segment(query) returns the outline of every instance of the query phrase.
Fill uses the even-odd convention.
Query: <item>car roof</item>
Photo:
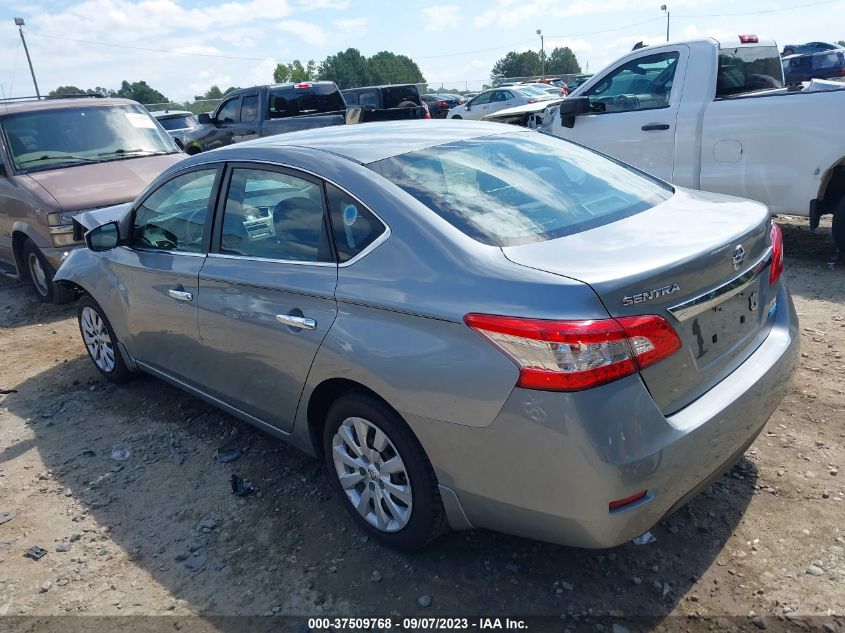
[[[0,116],[7,114],[40,110],[65,109],[88,107],[97,107],[121,105],[139,105],[136,101],[119,98],[92,97],[57,98],[17,100],[0,100]]]
[[[334,126],[270,136],[237,144],[228,148],[214,151],[232,153],[230,160],[249,160],[248,156],[249,148],[274,148],[297,147],[324,151],[341,156],[362,164],[366,164],[407,153],[426,149],[447,143],[486,136],[524,131],[522,129],[495,123],[458,120],[414,120],[410,121],[379,122]]]

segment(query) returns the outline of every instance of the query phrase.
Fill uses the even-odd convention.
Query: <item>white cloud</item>
[[[300,4],[303,8],[316,9],[323,9],[344,10],[351,5],[351,0],[302,0]]]
[[[310,22],[299,20],[287,20],[276,24],[277,28],[295,35],[305,43],[315,46],[324,46],[328,41],[329,35],[325,29],[317,24]]]
[[[455,28],[461,23],[462,16],[460,7],[455,5],[437,5],[425,8],[421,11],[426,30],[435,31],[440,31]]]
[[[337,19],[333,21],[333,25],[340,38],[345,39],[360,37],[367,34],[368,30],[368,22],[367,18],[361,17],[347,18]]]

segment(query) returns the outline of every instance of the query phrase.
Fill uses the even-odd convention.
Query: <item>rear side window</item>
[[[771,46],[747,46],[734,48],[722,48],[719,52],[719,66],[717,80],[716,97],[728,97],[781,88],[784,86],[784,82],[782,62],[777,49]]]
[[[308,87],[296,88],[295,86],[273,89],[270,93],[270,118],[280,118],[321,113],[342,111],[346,110],[346,104],[340,92],[334,84],[301,84]]]
[[[220,252],[224,254],[271,259],[307,262],[331,261],[332,257],[329,239],[324,220],[322,189],[313,182],[284,173],[254,169],[233,169],[223,217],[220,245]]]
[[[672,194],[672,188],[585,148],[550,136],[524,132],[504,134],[456,142],[371,163],[369,167],[404,190],[465,234],[485,244],[497,246],[510,246],[551,239],[579,232],[641,212],[669,198]]]
[[[246,123],[254,122],[257,120],[258,100],[257,95],[248,95],[243,97],[241,113],[241,122]]]
[[[327,184],[327,194],[330,214],[339,260],[342,264],[358,255],[382,235],[387,230],[380,220],[357,200],[345,192],[331,184]]]

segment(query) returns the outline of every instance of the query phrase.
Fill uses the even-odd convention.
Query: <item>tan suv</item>
[[[52,276],[69,250],[83,242],[73,232],[72,217],[81,211],[130,202],[162,171],[185,157],[170,137],[142,106],[131,100],[87,96],[79,98],[0,100],[0,272],[30,281],[38,296],[44,302],[65,303],[75,298],[70,291],[52,283]]]

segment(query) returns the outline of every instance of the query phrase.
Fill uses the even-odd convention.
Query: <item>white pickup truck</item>
[[[587,81],[561,103],[557,112],[548,112],[542,130],[584,144],[680,186],[724,193],[758,200],[768,205],[772,212],[809,216],[811,229],[817,226],[821,215],[834,213],[833,232],[837,248],[845,254],[845,128],[840,120],[845,110],[845,89],[828,91],[791,90],[784,87],[782,63],[775,42],[744,35],[728,42],[705,39],[645,47],[629,52]],[[519,122],[505,110],[488,118],[495,120]]]

